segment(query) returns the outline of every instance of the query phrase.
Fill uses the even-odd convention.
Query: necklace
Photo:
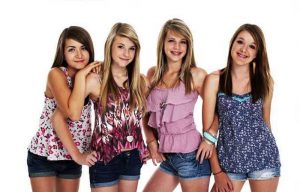
[[[121,95],[122,101],[125,105],[124,115],[125,125],[127,133],[126,139],[128,142],[132,142],[134,139],[134,138],[130,133],[130,128],[129,124],[130,118],[130,114],[129,103],[125,101],[127,99],[123,99],[123,98]]]

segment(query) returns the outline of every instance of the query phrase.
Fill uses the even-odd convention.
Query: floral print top
[[[217,104],[220,123],[219,128],[219,137],[217,147],[217,151],[220,164],[224,171],[232,173],[241,173],[243,174],[255,171],[272,168],[277,168],[281,167],[278,148],[276,144],[275,139],[270,129],[263,120],[263,102],[261,98],[254,103],[252,101],[252,97],[251,93],[241,95],[233,94],[230,96],[220,92],[218,94]]]
[[[134,110],[130,110],[129,106],[129,102],[130,94],[128,89],[119,87],[119,94],[114,98],[112,94],[108,94],[107,104],[105,113],[104,114],[100,105],[99,100],[94,101],[95,115],[95,125],[91,143],[91,150],[96,151],[98,161],[102,161],[106,164],[125,149],[139,149],[141,161],[143,161],[148,157],[149,153],[145,145],[143,140],[141,128],[142,124],[142,115],[140,111],[136,108]]]
[[[35,135],[32,139],[30,144],[28,148],[29,151],[37,155],[47,157],[48,160],[71,160],[71,156],[64,147],[62,143],[58,137],[51,123],[51,117],[57,106],[57,104],[54,98],[49,98],[45,96],[44,107],[40,119],[39,124],[39,128]],[[67,123],[75,144],[78,148],[81,153],[88,150],[90,145],[92,129],[91,131],[91,117],[90,119],[91,111],[91,101],[89,98],[88,101],[83,108],[80,120],[76,121],[67,120]],[[67,78],[68,84],[71,89],[72,87],[72,81],[70,76],[68,76],[67,69],[63,67],[59,68],[64,72]]]

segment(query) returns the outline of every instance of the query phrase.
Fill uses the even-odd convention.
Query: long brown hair
[[[79,42],[84,45],[89,54],[89,63],[93,62],[94,60],[94,49],[91,37],[87,31],[81,27],[75,26],[71,26],[69,27],[64,29],[61,34],[58,41],[56,52],[53,64],[51,68],[64,66],[62,67],[67,67],[68,65],[65,60],[64,53],[65,43],[67,39],[72,39]]]
[[[135,45],[136,49],[134,58],[132,62],[127,65],[128,77],[128,85],[130,92],[130,100],[129,104],[131,109],[138,107],[140,111],[145,111],[146,107],[146,99],[144,91],[145,87],[145,82],[143,78],[140,74],[140,62],[139,58],[140,50],[140,45],[138,37],[135,31],[132,26],[126,23],[116,23],[112,28],[109,34],[105,43],[105,48],[104,52],[105,58],[102,67],[102,76],[100,92],[100,101],[101,107],[104,113],[106,110],[106,105],[107,101],[108,93],[112,93],[114,97],[119,94],[118,87],[112,75],[111,69],[112,59],[112,55],[111,51],[112,45],[116,36],[125,37],[132,41]]]
[[[192,86],[191,82],[193,82],[192,79],[191,69],[192,67],[196,67],[196,64],[194,56],[193,45],[193,39],[192,34],[190,30],[186,24],[181,20],[176,18],[169,20],[163,26],[159,35],[157,49],[157,66],[151,83],[153,88],[154,87],[159,84],[163,77],[163,76],[167,70],[168,65],[167,64],[167,60],[166,55],[164,51],[164,42],[168,31],[172,31],[178,33],[182,35],[186,38],[187,42],[187,50],[186,54],[183,59],[183,63],[182,63],[180,72],[179,77],[184,83],[185,85],[186,93],[190,93],[192,90]]]
[[[232,95],[232,80],[231,76],[232,62],[231,51],[233,44],[240,32],[245,31],[249,32],[253,38],[257,46],[257,54],[255,59],[250,62],[249,66],[250,80],[252,99],[253,102],[256,102],[259,98],[264,99],[269,93],[271,88],[271,84],[272,78],[270,72],[269,64],[267,54],[265,40],[264,35],[261,29],[257,25],[249,24],[244,24],[238,28],[231,39],[229,49],[227,64],[226,68],[224,68],[220,77],[219,90],[224,93],[228,95]]]

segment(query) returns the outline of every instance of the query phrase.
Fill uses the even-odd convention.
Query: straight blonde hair
[[[161,81],[163,77],[163,76],[167,70],[168,65],[167,64],[167,59],[166,55],[164,51],[164,42],[168,32],[170,31],[181,34],[181,35],[185,37],[187,42],[187,50],[186,54],[183,59],[183,63],[182,63],[180,72],[179,77],[184,83],[185,84],[186,94],[190,93],[191,92],[193,88],[192,87],[192,79],[191,68],[196,66],[195,57],[194,59],[193,40],[192,34],[191,32],[187,25],[181,20],[176,18],[169,20],[163,26],[159,35],[157,49],[157,66],[151,83],[153,87],[157,86]]]
[[[128,74],[128,83],[127,87],[129,88],[130,94],[130,99],[129,104],[131,110],[137,107],[144,114],[146,107],[145,86],[146,88],[144,78],[140,74],[140,62],[139,58],[140,50],[140,45],[138,37],[135,31],[131,25],[124,23],[116,23],[112,28],[109,34],[105,43],[105,47],[104,52],[105,58],[102,67],[102,75],[101,82],[100,95],[99,99],[100,101],[100,105],[104,113],[106,111],[107,99],[109,93],[112,93],[114,97],[119,94],[118,87],[116,83],[113,78],[111,70],[112,60],[112,55],[111,48],[112,50],[112,45],[116,36],[125,37],[132,41],[135,45],[136,49],[134,58],[132,62],[127,66]]]

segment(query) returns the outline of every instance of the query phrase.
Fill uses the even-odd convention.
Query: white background
[[[296,154],[299,154],[299,126],[300,120],[299,111],[300,107],[299,96],[299,47],[300,43],[299,34],[300,3],[296,0],[275,0],[271,1],[255,0],[227,0],[193,1],[163,0],[159,1],[127,0],[118,1],[114,0],[8,0],[0,2],[0,42],[1,68],[0,79],[1,91],[0,95],[1,119],[1,131],[0,138],[1,156],[0,160],[1,172],[1,191],[30,191],[30,184],[27,171],[26,160],[27,153],[26,149],[31,139],[38,127],[38,121],[43,105],[43,92],[45,88],[47,74],[52,64],[59,35],[63,29],[71,25],[82,26],[90,32],[94,43],[97,60],[103,60],[103,49],[105,40],[114,22],[127,22],[135,28],[139,36],[142,48],[141,53],[141,70],[144,74],[149,67],[155,65],[156,59],[156,46],[159,31],[166,20],[176,17],[185,21],[193,32],[197,65],[210,72],[225,66],[230,38],[238,27],[245,23],[253,23],[259,25],[265,34],[270,65],[272,74],[275,81],[275,90],[271,114],[272,130],[277,140],[280,152],[282,165],[282,176],[280,180],[278,191],[283,192],[292,192],[297,191],[300,171],[299,164]],[[150,161],[143,167],[138,191],[140,192],[155,168]],[[80,188],[81,192],[89,191],[88,170],[85,166]],[[201,102],[197,102],[195,117],[199,130],[201,130]],[[249,191],[248,184],[243,191]],[[178,187],[176,191],[181,191]]]

